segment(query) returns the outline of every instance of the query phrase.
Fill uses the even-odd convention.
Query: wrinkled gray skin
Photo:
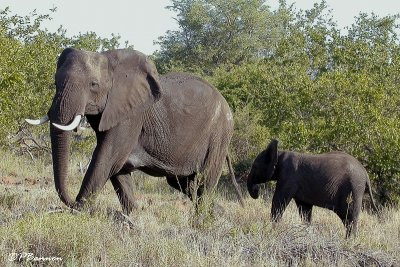
[[[67,126],[76,115],[85,115],[97,136],[97,145],[75,201],[70,198],[66,185],[67,177],[70,133],[58,129],[50,124],[54,176],[55,186],[61,200],[69,207],[79,208],[95,195],[105,184],[110,179],[125,213],[129,214],[134,206],[133,191],[133,183],[129,173],[135,170],[140,170],[152,176],[166,177],[168,184],[192,197],[192,193],[189,186],[199,172],[203,174],[204,181],[200,181],[202,185],[196,193],[199,197],[204,189],[213,191],[218,181],[223,163],[227,159],[228,145],[232,136],[233,126],[232,114],[227,103],[220,93],[204,80],[187,74],[175,73],[159,77],[154,64],[138,51],[127,49],[109,51],[101,53],[83,51],[67,48],[60,55],[55,76],[56,90],[52,105],[48,113],[51,122]]]
[[[258,198],[259,194],[259,184],[272,180],[277,181],[274,195],[272,200],[271,219],[275,222],[280,220],[286,207],[292,199],[294,199],[299,211],[301,218],[307,222],[311,222],[312,206],[316,206],[329,209],[333,211],[340,217],[346,228],[346,237],[356,233],[358,217],[361,209],[363,195],[367,189],[372,201],[375,211],[377,210],[372,195],[370,183],[367,172],[364,168],[354,157],[342,152],[333,152],[317,155],[305,154],[287,151],[278,151],[278,140],[272,140],[268,147],[257,156],[253,164],[247,182],[248,190],[252,198]]]

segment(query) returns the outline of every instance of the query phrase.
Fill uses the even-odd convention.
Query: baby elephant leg
[[[283,213],[289,203],[292,198],[291,196],[287,195],[277,194],[276,191],[273,197],[271,211],[271,219],[273,222],[277,222],[281,220]]]
[[[306,203],[299,200],[295,200],[300,216],[302,220],[308,223],[312,222],[311,221],[312,215],[312,209],[313,205],[309,204]]]
[[[284,211],[289,203],[296,193],[297,187],[292,186],[291,183],[285,180],[281,180],[277,182],[277,183],[274,195],[272,201],[271,214],[271,218],[273,222],[277,222],[280,221]]]

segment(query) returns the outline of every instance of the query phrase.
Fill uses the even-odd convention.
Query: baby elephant
[[[247,182],[248,190],[252,198],[258,198],[259,194],[259,184],[272,180],[277,181],[276,188],[272,201],[271,218],[275,223],[280,220],[285,209],[291,199],[295,200],[297,206],[301,217],[309,223],[311,220],[312,208],[314,205],[332,210],[340,217],[346,228],[346,238],[352,234],[355,235],[357,228],[357,221],[361,208],[363,195],[367,188],[372,202],[373,208],[377,211],[376,206],[372,197],[371,187],[367,172],[360,162],[353,157],[343,152],[333,152],[317,155],[305,154],[287,151],[278,151],[278,140],[272,140],[268,147],[257,156],[252,166]]]

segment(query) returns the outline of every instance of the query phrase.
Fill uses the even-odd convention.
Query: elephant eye
[[[92,81],[90,84],[91,87],[94,88],[98,88],[99,87],[99,83],[95,81]]]

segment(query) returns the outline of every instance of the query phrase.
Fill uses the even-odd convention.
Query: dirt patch
[[[17,185],[21,184],[21,181],[20,181],[14,177],[9,176],[5,176],[1,178],[0,183],[6,185]]]
[[[48,177],[43,177],[39,178],[33,177],[19,177],[15,176],[11,175],[7,175],[0,178],[0,183],[1,185],[10,186],[23,185],[29,188],[38,187],[45,187],[52,183],[52,179]]]

